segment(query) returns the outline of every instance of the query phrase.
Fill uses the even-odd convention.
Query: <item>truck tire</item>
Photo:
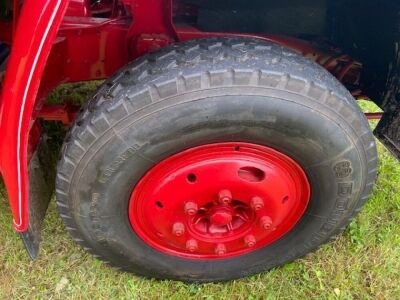
[[[367,200],[376,178],[377,156],[375,141],[365,117],[348,91],[332,76],[318,65],[283,47],[261,40],[236,38],[212,38],[173,45],[143,57],[126,66],[101,86],[70,130],[63,147],[58,167],[56,195],[59,213],[74,240],[93,255],[121,269],[143,276],[201,282],[229,280],[265,271],[302,257],[341,232]]]

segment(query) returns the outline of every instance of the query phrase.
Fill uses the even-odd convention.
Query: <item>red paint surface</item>
[[[244,254],[262,248],[283,236],[296,224],[303,214],[309,201],[310,190],[306,175],[298,164],[287,156],[268,147],[245,143],[222,143],[202,146],[190,149],[166,159],[150,170],[134,189],[129,206],[129,216],[133,229],[143,240],[154,248],[168,254],[195,259],[227,258]]]
[[[29,205],[28,198],[29,193],[28,170],[28,140],[33,121],[31,117],[37,98],[37,94],[47,58],[51,50],[53,41],[57,33],[58,28],[61,23],[64,11],[69,1],[65,0],[26,0],[24,4],[15,36],[2,91],[0,107],[0,169],[6,185],[12,211],[13,211],[15,228],[19,231],[27,230]]]

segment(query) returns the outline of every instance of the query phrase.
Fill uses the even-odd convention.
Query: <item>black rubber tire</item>
[[[264,271],[303,256],[340,233],[367,199],[376,178],[377,155],[375,142],[367,121],[348,91],[326,71],[314,63],[278,45],[253,39],[231,38],[214,38],[177,44],[141,58],[125,67],[101,86],[72,128],[64,144],[58,168],[56,195],[59,212],[73,239],[95,256],[121,269],[149,277],[177,279],[187,281],[224,281]],[[188,148],[209,143],[227,141],[251,142],[275,148],[296,160],[306,172],[312,189],[312,196],[306,212],[292,231],[269,246],[242,256],[220,260],[201,261],[180,258],[162,253],[149,246],[136,235],[128,220],[128,201],[134,186],[149,169],[164,158]]]

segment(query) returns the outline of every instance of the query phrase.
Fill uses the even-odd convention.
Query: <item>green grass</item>
[[[379,144],[380,163],[378,183],[369,201],[347,230],[334,241],[302,259],[265,273],[251,277],[226,283],[216,284],[186,284],[179,282],[150,280],[119,272],[88,255],[72,242],[65,230],[52,202],[44,226],[44,240],[38,260],[30,262],[20,240],[12,229],[12,220],[5,195],[4,188],[0,187],[0,299],[66,299],[167,299],[306,299],[310,298],[323,299],[400,299],[400,164]],[[62,90],[52,95],[52,101],[56,101],[60,97],[64,98],[75,97],[71,93]],[[75,86],[71,89],[80,95],[92,92],[90,88]],[[360,105],[366,110],[375,110],[370,103],[365,102]]]

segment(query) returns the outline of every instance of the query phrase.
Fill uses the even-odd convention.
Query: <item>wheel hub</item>
[[[226,226],[231,226],[233,215],[232,211],[223,207],[222,208],[218,208],[215,212],[214,211],[210,217],[210,224],[213,226],[219,226],[217,227]]]
[[[198,234],[202,235],[205,237],[214,238],[224,233],[230,233],[232,236],[240,227],[248,225],[250,219],[254,218],[252,211],[246,204],[236,200],[234,200],[226,204],[222,204],[213,202],[208,203],[198,211],[196,215],[188,221],[189,226]]]
[[[177,256],[195,259],[217,259],[241,255],[266,246],[285,235],[296,224],[303,214],[309,201],[310,191],[306,175],[298,164],[287,156],[268,147],[245,143],[222,143],[196,147],[177,154],[162,161],[149,171],[136,186],[131,197],[129,207],[129,216],[132,227],[141,239],[157,250]]]

